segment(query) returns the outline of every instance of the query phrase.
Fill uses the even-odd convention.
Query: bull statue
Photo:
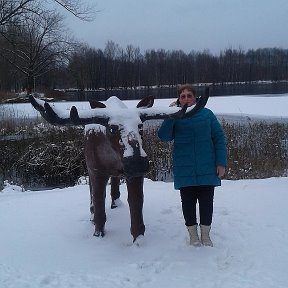
[[[142,146],[143,126],[143,122],[147,120],[172,118],[176,119],[190,117],[205,106],[209,96],[209,89],[207,88],[204,96],[200,97],[194,106],[187,109],[187,105],[182,108],[177,107],[157,108],[152,107],[154,103],[154,97],[148,96],[144,98],[137,104],[136,108],[129,108],[120,100],[114,96],[110,97],[107,101],[103,102],[95,101],[90,101],[90,105],[92,109],[79,110],[73,105],[70,112],[66,110],[62,111],[54,104],[52,105],[29,95],[30,101],[34,108],[39,111],[43,118],[53,125],[73,126],[84,125],[85,129],[84,153],[89,176],[89,181],[91,204],[91,210],[94,214],[92,220],[95,226],[94,236],[105,236],[105,230],[106,215],[105,208],[106,188],[109,178],[111,178],[111,197],[112,199],[111,208],[117,207],[116,200],[120,197],[119,186],[119,177],[126,177],[131,224],[130,229],[134,243],[140,235],[144,235],[145,229],[143,218],[143,188],[144,176],[149,167],[147,156]]]

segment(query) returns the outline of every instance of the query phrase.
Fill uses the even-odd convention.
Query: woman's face
[[[187,89],[184,89],[179,96],[179,101],[182,108],[185,104],[188,104],[188,107],[194,105],[196,102],[196,98],[193,93],[193,92]]]

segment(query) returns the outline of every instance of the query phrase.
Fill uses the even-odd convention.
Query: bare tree
[[[86,5],[83,0],[47,0],[43,1],[39,0],[0,0],[0,27],[9,24],[15,20],[15,18],[23,17],[27,17],[28,14],[37,14],[41,13],[40,10],[46,10],[46,6],[50,4],[56,4],[60,6],[66,10],[70,13],[82,20],[89,21],[93,19],[95,8],[91,5]]]
[[[71,43],[65,35],[64,31],[61,31],[62,23],[62,16],[54,11],[46,12],[40,15],[34,15],[34,17],[28,18],[18,26],[11,26],[9,30],[10,36],[11,34],[9,41],[6,41],[6,45],[0,45],[0,54],[11,64],[24,74],[27,79],[27,92],[31,93],[36,78],[59,66],[70,53],[72,48]]]
[[[119,76],[119,60],[121,56],[122,52],[122,50],[120,46],[112,41],[108,41],[106,44],[104,51],[105,61],[106,59],[105,72],[105,89],[112,89],[116,86],[117,80]]]
[[[60,29],[64,26],[62,22],[64,18],[54,11],[60,7],[82,20],[89,21],[93,19],[95,10],[93,6],[88,6],[84,0],[0,0],[0,54],[9,64],[13,66],[13,75],[17,75],[15,71],[20,71],[26,75],[28,91],[31,91],[35,78],[56,67],[71,48],[66,38],[66,32]],[[6,69],[1,66],[1,70]]]
[[[59,5],[61,6],[70,13],[77,17],[78,18],[85,21],[92,21],[94,18],[94,13],[96,12],[95,7],[93,4],[89,5],[85,4],[85,1],[81,0],[45,0],[47,1],[54,2]]]
[[[0,0],[0,26],[3,26],[11,23],[14,19],[15,18],[25,14],[28,12],[32,11],[36,11],[34,5],[35,0]]]

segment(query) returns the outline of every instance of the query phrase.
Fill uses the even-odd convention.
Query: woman
[[[176,120],[172,119],[164,120],[157,134],[162,141],[170,141],[174,140],[173,157],[173,163],[174,185],[175,189],[180,189],[183,215],[190,237],[190,244],[196,246],[214,246],[209,236],[212,221],[213,209],[214,188],[221,185],[221,179],[224,175],[227,161],[226,156],[226,147],[224,134],[220,124],[211,110],[203,108],[190,118]],[[196,102],[196,92],[194,88],[191,84],[185,84],[178,87],[177,91],[178,97],[177,102],[179,106],[187,105],[192,107]],[[199,206],[201,241],[198,235],[198,227],[196,213],[196,206],[198,200]]]

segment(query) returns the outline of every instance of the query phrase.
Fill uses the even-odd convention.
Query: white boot
[[[213,244],[211,240],[209,235],[211,227],[212,226],[200,225],[201,233],[201,241],[204,246],[209,246],[213,247]]]
[[[192,226],[186,226],[189,233],[190,239],[190,245],[192,245],[196,247],[202,246],[201,245],[201,243],[199,238],[197,229],[198,225],[194,225]]]

